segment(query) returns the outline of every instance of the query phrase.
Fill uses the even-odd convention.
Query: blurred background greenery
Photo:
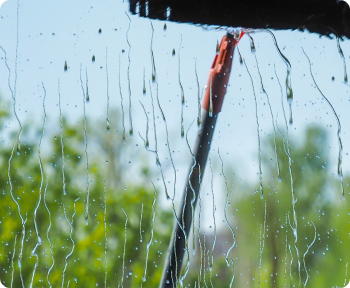
[[[64,150],[64,174],[67,196],[63,192],[61,131],[45,130],[45,145],[39,146],[43,128],[27,124],[23,129],[20,151],[0,143],[0,162],[2,168],[0,174],[0,279],[6,287],[158,287],[173,227],[173,211],[157,201],[158,189],[152,182],[153,172],[139,154],[132,155],[140,158],[140,177],[125,186],[119,184],[127,171],[120,160],[126,153],[133,154],[131,144],[123,144],[122,135],[115,133],[106,133],[105,124],[89,121],[87,127],[89,147],[93,147],[94,153],[89,155],[87,176],[84,135],[84,119],[73,125],[63,117],[62,122]],[[303,287],[343,287],[349,280],[348,264],[350,260],[350,221],[349,178],[344,178],[346,200],[341,200],[340,183],[330,176],[328,134],[320,127],[313,126],[306,129],[306,135],[302,145],[297,145],[291,138],[288,145],[286,131],[281,131],[276,140],[281,179],[277,178],[274,143],[270,138],[263,139],[264,151],[262,158],[264,197],[260,196],[259,183],[238,181],[234,176],[239,164],[232,164],[223,171],[227,181],[227,187],[223,186],[216,194],[230,195],[227,205],[227,217],[234,234],[225,225],[210,233],[199,230],[189,264],[188,275],[184,266],[183,283],[185,287]],[[84,215],[87,186],[90,194],[89,213],[89,224],[85,225]],[[0,126],[2,133],[9,118],[7,110],[3,107],[0,113]],[[10,142],[16,147],[18,131],[10,136]],[[116,121],[117,111],[111,114],[111,122]],[[102,159],[107,159],[109,165],[102,165]]]

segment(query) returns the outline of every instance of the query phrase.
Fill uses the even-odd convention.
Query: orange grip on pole
[[[204,94],[202,106],[206,111],[209,111],[209,115],[215,114],[220,112],[227,87],[232,64],[234,48],[238,43],[244,32],[241,33],[237,41],[233,34],[227,33],[221,40],[219,53],[215,55],[215,56],[210,72],[206,90]]]

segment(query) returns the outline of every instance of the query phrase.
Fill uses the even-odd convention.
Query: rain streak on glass
[[[338,175],[340,178],[341,191],[343,199],[345,198],[343,182],[342,162],[342,158],[343,146],[341,138],[341,124],[338,116],[334,108],[331,103],[326,96],[322,92],[317,84],[312,72],[311,66],[311,62],[309,58],[305,52],[302,47],[303,51],[308,60],[309,63],[310,73],[312,77],[314,84],[319,92],[326,101],[332,111],[337,123],[337,133],[339,150],[338,157],[338,164],[337,169]]]
[[[51,255],[52,263],[47,272],[47,281],[50,287],[52,287],[52,285],[49,279],[50,273],[54,266],[54,260],[53,245],[50,239],[49,234],[52,224],[51,213],[47,205],[46,197],[47,193],[48,182],[48,178],[46,176],[46,184],[44,194],[44,205],[48,213],[49,224],[47,229],[46,232],[46,237],[49,244],[50,250]]]
[[[242,57],[239,49],[238,46],[236,47],[239,57],[240,66],[241,65],[243,65],[243,58]]]
[[[211,177],[211,188],[213,207],[212,205],[213,212],[214,238],[210,254],[209,265],[210,277],[210,281],[212,282],[211,278],[212,278],[212,273],[214,262],[214,252],[216,241],[217,234],[216,236],[217,231],[215,215],[216,208],[214,194],[213,182],[214,178],[214,173],[213,171],[211,158],[210,157],[210,161]],[[226,205],[230,205],[230,200],[226,198],[226,200],[225,207]],[[227,216],[225,212],[226,222],[227,220]],[[212,287],[214,285],[211,283]]]
[[[80,78],[81,86],[83,97],[83,108],[84,112],[83,116],[84,128],[84,142],[85,146],[86,172],[86,191],[85,210],[85,224],[88,225],[88,215],[89,207],[90,193],[90,189],[89,184],[90,186],[89,167],[89,163],[87,147],[87,129],[86,112],[85,107],[86,103],[85,101],[86,97],[84,89],[84,87],[81,75],[81,64],[80,66]]]
[[[298,265],[299,281],[301,281],[300,274],[300,268],[299,251],[297,247],[298,235],[298,226],[296,208],[297,198],[295,194],[294,187],[294,181],[293,176],[292,165],[293,161],[290,153],[289,132],[288,124],[283,102],[283,93],[281,84],[278,76],[276,71],[276,67],[274,67],[275,75],[279,85],[281,93],[281,103],[284,119],[286,131],[286,138],[282,133],[276,123],[277,129],[281,136],[282,137],[284,150],[288,158],[288,168],[290,176],[290,184],[292,201],[293,219],[293,226],[290,221],[289,212],[288,213],[288,218],[289,224],[293,232],[294,240],[294,245],[296,252]],[[293,262],[293,257],[291,257],[290,268]],[[291,254],[291,248],[289,244],[289,250]],[[291,274],[291,269],[290,272]]]
[[[227,215],[227,207],[229,204],[230,203],[233,191],[234,175],[232,175],[232,181],[231,194],[230,196],[229,191],[227,179],[224,172],[224,166],[222,158],[218,149],[218,153],[221,163],[221,172],[224,178],[225,182],[226,194],[226,198],[224,212],[225,222],[227,225],[232,235],[232,243],[225,255],[225,259],[226,261],[227,267],[231,267],[230,266],[229,258],[228,257],[231,251],[234,247],[236,244],[236,237],[232,227],[228,220]]]
[[[17,207],[22,226],[22,238],[21,243],[18,260],[18,264],[21,282],[24,288],[24,284],[22,272],[22,265],[23,249],[25,234],[25,224],[28,218],[24,219],[21,213],[21,209],[19,204],[15,198],[13,194],[13,188],[12,181],[10,173],[11,169],[11,162],[13,158],[15,148],[17,145],[17,155],[20,155],[20,139],[22,131],[22,126],[17,114],[16,109],[16,104],[17,82],[17,75],[18,53],[18,38],[19,33],[18,32],[18,28],[19,2],[17,2],[17,15],[16,22],[17,20],[16,33],[16,42],[15,65],[15,72],[14,87],[12,91],[11,84],[11,71],[9,67],[7,62],[7,58],[5,50],[0,46],[1,50],[5,53],[5,65],[8,70],[8,87],[11,93],[13,101],[13,109],[15,117],[18,123],[20,128],[17,139],[16,144],[14,144],[8,161],[8,168],[7,170],[8,182],[10,186],[10,194],[12,199],[15,203]]]
[[[347,84],[348,80],[346,65],[346,63],[344,55],[342,49],[340,45],[340,41],[338,35],[337,37],[337,46],[339,54],[341,57],[343,61],[344,71],[344,83]]]
[[[143,70],[143,95],[147,94],[146,93],[146,89],[145,76],[145,67]]]
[[[125,121],[123,101],[123,96],[121,86],[121,79],[120,74],[121,76],[120,69],[121,63],[120,58],[120,54],[119,57],[119,69],[118,73],[119,77],[119,89],[120,99],[122,115],[122,130],[123,128],[122,135],[123,141],[124,143],[126,139],[125,132]]]
[[[64,150],[63,133],[62,114],[61,106],[61,102],[60,85],[60,81],[58,78],[58,87],[59,105],[59,117],[60,127],[61,145],[62,171],[63,190],[63,195],[66,195],[66,189],[65,172],[65,159]]]
[[[153,25],[151,20],[150,22],[152,30],[152,34],[151,39],[150,48],[152,64],[152,82],[155,82],[156,80],[156,70],[154,57],[153,48],[153,42],[154,30]]]
[[[179,48],[178,57],[178,78],[181,94],[181,137],[184,137],[184,131],[183,116],[183,111],[185,102],[185,98],[184,91],[181,81],[181,73],[180,58],[180,54],[182,42],[182,35],[181,35]]]
[[[106,187],[105,178],[103,178],[104,194],[104,229],[105,243],[104,248],[105,266],[105,279],[104,283],[105,288],[107,287],[107,271],[108,271],[107,267],[108,263],[107,254],[108,247],[107,230],[107,219],[106,221],[107,215],[107,192]]]
[[[19,156],[20,150],[20,139],[22,132],[22,126],[16,111],[16,104],[17,88],[18,68],[17,69],[18,63],[18,56],[19,36],[19,9],[20,5],[19,4],[19,0],[17,1],[16,22],[16,43],[15,70],[15,74],[13,90],[12,96],[13,100],[13,106],[14,114],[16,118],[20,128],[18,135],[17,142],[17,153]],[[9,74],[8,83],[10,89],[10,70],[6,62],[6,54],[5,56],[5,63],[9,71]],[[11,88],[10,91],[12,92]]]
[[[45,102],[46,96],[46,91],[43,83],[42,82],[42,87],[44,92],[43,103],[43,107],[44,117],[42,131],[38,147],[38,158],[40,169],[41,180],[40,181],[39,193],[38,202],[33,215],[35,231],[37,236],[37,242],[31,254],[32,256],[36,257],[36,259],[32,274],[31,282],[30,283],[30,287],[33,287],[34,278],[35,274],[39,261],[39,257],[37,253],[36,254],[36,250],[42,243],[42,241],[38,231],[37,221],[37,212],[39,207],[41,203],[42,193],[43,184],[44,180],[44,173],[42,164],[41,153],[41,145],[45,130],[46,118]]]
[[[279,47],[278,46],[276,38],[274,34],[270,30],[266,29],[265,29],[261,31],[266,32],[267,32],[272,36],[275,47],[278,53],[286,65],[287,67],[286,86],[286,90],[288,105],[289,103],[290,113],[289,124],[293,124],[292,108],[293,96],[293,92],[291,84],[291,65],[289,61],[282,53]]]
[[[142,279],[142,280],[144,283],[147,279],[147,273],[148,259],[150,248],[153,242],[154,225],[155,219],[155,212],[156,194],[156,189],[153,183],[152,183],[154,191],[154,195],[152,205],[152,210],[151,229],[151,233],[149,242],[147,244],[146,251],[146,255],[144,273]],[[142,207],[143,209],[143,205],[142,203]],[[142,242],[142,240],[139,241]],[[140,222],[141,224],[141,221]]]
[[[199,199],[199,206],[198,223],[198,227],[197,231],[198,231],[197,235],[199,244],[199,254],[200,252],[199,258],[198,277],[198,283],[201,283],[202,279],[203,262],[203,250],[201,236],[201,224],[202,206],[202,202],[201,195],[200,193],[198,197]]]
[[[123,212],[126,218],[125,220],[124,233],[124,245],[123,250],[122,269],[121,286],[122,288],[123,286],[124,277],[125,269],[125,254],[126,250],[127,234],[127,229],[128,217],[124,209],[122,207],[122,212]],[[119,288],[119,283],[118,286]]]
[[[152,91],[151,86],[151,82],[149,81],[150,92],[152,107],[153,118],[154,132],[154,136],[155,146],[154,151],[153,151],[146,149],[149,151],[155,153],[156,159],[156,164],[159,168],[161,172],[162,178],[163,183],[164,185],[166,197],[168,199],[170,199],[165,181],[164,175],[163,171],[162,166],[159,159],[158,148],[157,131],[155,118],[154,103]],[[158,88],[157,90],[157,98],[158,96]]]
[[[198,112],[197,121],[197,125],[200,126],[201,122],[201,92],[199,82],[197,70],[197,60],[195,60],[195,72],[197,87],[198,103]]]
[[[210,73],[210,81],[209,90],[210,88],[209,97],[209,117],[212,117],[213,115],[213,100],[212,96],[213,98],[212,93],[212,76]]]
[[[255,102],[255,112],[257,128],[258,147],[259,168],[259,178],[260,192],[262,198],[263,196],[263,192],[262,177],[261,158],[261,152],[260,133],[260,127],[259,123],[257,101],[254,86],[253,80],[251,75],[249,71],[245,61],[244,60],[244,64],[245,66],[251,81],[252,88]]]
[[[129,135],[132,136],[133,134],[132,114],[132,109],[131,94],[131,90],[130,71],[130,65],[131,61],[130,57],[131,47],[129,40],[129,33],[131,22],[131,20],[128,14],[126,13],[125,13],[127,16],[129,20],[129,25],[126,34],[126,39],[129,47],[128,56],[128,81],[129,99]]]
[[[257,64],[258,73],[260,77],[261,88],[263,92],[266,96],[270,111],[271,115],[271,119],[273,128],[274,136],[274,147],[275,155],[277,170],[277,175],[279,180],[281,180],[279,164],[277,152],[276,135],[276,131],[274,118],[272,109],[269,96],[268,95],[265,89],[264,90],[263,82],[259,67],[257,59],[257,56],[255,55],[256,64]]]
[[[86,102],[89,102],[90,100],[89,94],[88,83],[88,78],[87,67],[86,69]]]
[[[264,250],[265,242],[266,225],[267,209],[267,203],[265,199],[265,203],[264,208],[265,206],[264,213],[264,220],[263,224],[260,224],[259,243],[259,281],[258,279],[259,288],[261,287],[261,281],[262,263],[262,255]]]
[[[20,128],[19,133],[17,139],[17,155],[19,155],[20,151],[20,139],[22,132],[22,126],[16,111],[16,100],[17,80],[17,69],[18,41],[18,6],[17,9],[17,36],[16,51],[15,68],[15,72],[14,89],[12,89],[11,84],[11,71],[9,66],[8,65],[6,52],[0,44],[0,48],[4,53],[4,59],[5,65],[8,71],[8,87],[11,93],[11,94],[13,101],[13,109],[15,117],[18,123]]]
[[[147,113],[144,106],[140,100],[140,103],[142,107],[146,117],[147,122],[146,123],[146,136],[145,144],[146,150],[149,146],[149,140],[148,136],[149,128],[149,121]]]
[[[73,206],[73,210],[74,210],[70,221],[67,216],[65,206],[63,203],[64,215],[66,220],[69,225],[70,229],[70,233],[69,237],[72,244],[72,248],[70,252],[66,255],[65,259],[65,263],[64,268],[62,274],[62,281],[61,288],[63,288],[66,271],[68,264],[68,258],[73,254],[75,246],[75,243],[72,237],[73,233],[73,223],[74,217],[76,213],[76,202],[80,199],[78,198],[74,200]]]
[[[249,33],[246,34],[248,35],[250,40],[250,45],[251,51],[254,55],[256,51],[256,50],[253,38],[249,35]]]
[[[347,282],[348,267],[348,263],[349,264],[347,261],[345,268],[345,275],[344,284],[342,285],[346,286]],[[349,283],[350,285],[350,282]]]
[[[109,91],[108,74],[108,61],[107,46],[106,49],[106,78],[107,84],[106,82],[107,86],[107,115],[106,119],[107,125],[107,133],[111,132],[110,131],[110,127],[109,112]]]
[[[25,225],[27,221],[27,215],[26,213],[26,218],[24,221],[23,219],[21,215],[20,215],[22,222],[22,229],[21,234],[22,236],[21,243],[18,260],[18,266],[20,274],[20,279],[23,287],[24,287],[24,283],[22,271],[22,267],[23,251],[25,235],[26,235],[25,230]]]
[[[284,254],[285,252],[284,265],[284,287],[288,287],[286,286],[287,278],[287,266],[288,262],[287,264],[288,256],[288,233],[286,233],[285,242],[285,249]],[[286,214],[285,221],[285,227],[287,227],[288,221],[287,223],[288,218]]]
[[[310,248],[312,247],[316,240],[317,235],[316,232],[316,227],[313,221],[311,221],[312,226],[313,224],[314,230],[314,237],[312,241],[307,247],[305,253],[303,254],[303,258],[304,270],[306,274],[306,278],[304,283],[303,284],[305,288],[310,277],[309,273],[308,275],[308,270],[306,266],[305,258],[308,253]]]
[[[16,249],[17,238],[17,234],[15,234],[14,244],[13,253],[12,251],[11,266],[11,271],[12,269],[11,278],[11,283],[10,287],[12,288],[13,287],[14,271],[15,267],[14,269],[14,261]]]
[[[140,243],[144,242],[143,241],[142,236],[142,226],[143,210],[143,206],[144,208],[143,201],[141,205],[140,221],[139,229],[140,237]]]
[[[171,151],[171,148],[169,138],[168,125],[166,120],[165,115],[161,106],[160,103],[158,89],[158,81],[157,84],[157,101],[158,107],[161,113],[163,121],[165,126],[166,134],[166,138],[168,150],[169,155],[174,173],[174,191],[172,200],[175,196],[176,184],[177,178],[177,174]],[[167,188],[164,181],[164,183],[165,187],[165,188],[167,192]],[[153,104],[153,99],[152,102]],[[164,180],[164,178],[162,179]],[[168,196],[168,193],[167,194]]]
[[[193,161],[188,179],[189,186],[193,194],[191,201],[192,221],[192,225],[193,245],[193,249],[195,249],[195,224],[195,219],[194,214],[195,216],[195,210],[194,203],[196,196],[196,192],[192,185],[191,178],[192,175],[197,163],[196,164],[196,160],[195,156],[192,151],[191,148],[188,138],[188,133],[193,123],[193,121],[189,127],[188,127],[186,135],[186,141],[188,148],[189,151],[192,157]],[[187,186],[186,188],[186,198],[187,196]],[[200,182],[199,180],[199,184],[201,184]],[[184,219],[182,219],[184,223]]]

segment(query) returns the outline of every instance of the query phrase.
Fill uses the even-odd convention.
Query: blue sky
[[[85,84],[87,69],[90,99],[85,110],[89,119],[106,119],[108,100],[110,109],[120,106],[119,83],[122,91],[126,130],[129,131],[129,93],[128,72],[130,76],[132,120],[134,131],[133,143],[139,144],[138,149],[143,149],[143,143],[138,134],[145,135],[146,119],[140,101],[143,103],[150,120],[150,135],[153,131],[150,83],[153,96],[156,100],[156,84],[151,83],[152,66],[151,49],[152,21],[129,14],[131,20],[129,29],[128,2],[116,1],[19,1],[9,0],[2,5],[0,11],[0,44],[7,53],[7,62],[11,70],[11,86],[15,81],[16,45],[17,55],[16,111],[22,124],[34,121],[40,125],[43,119],[42,100],[44,83],[47,93],[46,107],[48,116],[48,129],[57,130],[59,126],[58,91],[58,78],[60,82],[62,112],[75,124],[83,115],[83,99],[80,83],[80,67],[82,67],[82,79]],[[293,125],[289,127],[291,137],[302,140],[309,125],[323,125],[330,134],[331,169],[337,180],[336,167],[338,152],[337,123],[330,107],[316,88],[310,75],[309,65],[301,47],[310,58],[315,79],[319,87],[332,104],[341,122],[343,148],[343,173],[348,176],[350,167],[349,163],[350,139],[347,125],[349,121],[349,86],[344,83],[343,61],[338,52],[336,39],[330,39],[306,32],[292,31],[274,31],[280,50],[290,61],[292,68],[291,80],[294,93],[293,108]],[[177,200],[181,197],[191,158],[185,139],[180,137],[181,125],[181,106],[179,76],[185,93],[184,126],[186,131],[192,122],[197,120],[197,93],[196,70],[201,91],[206,84],[210,66],[213,60],[217,41],[225,34],[225,30],[207,29],[193,25],[167,22],[167,29],[163,30],[165,22],[152,20],[154,29],[153,46],[160,103],[165,114],[170,133],[169,140],[172,150],[180,151],[174,156],[175,166],[179,170],[176,194]],[[237,178],[252,178],[258,181],[258,147],[254,97],[251,82],[245,67],[239,64],[238,53],[235,53],[229,85],[214,137],[211,156],[215,165],[219,162],[217,150],[225,157],[224,164],[239,163],[240,167]],[[273,137],[271,113],[265,96],[262,92],[255,58],[256,54],[265,89],[269,96],[274,117],[280,128],[284,127],[280,89],[274,73],[274,64],[283,87],[285,111],[289,113],[285,87],[286,65],[278,54],[269,33],[253,33],[256,49],[255,55],[251,53],[249,38],[245,35],[238,46],[252,76],[257,100],[258,114],[261,137]],[[157,106],[155,110],[160,159],[164,168],[170,167],[164,125]],[[7,84],[8,74],[4,61],[4,54],[0,50],[0,91],[11,111],[13,103]],[[349,57],[350,45],[347,38],[341,45],[348,69],[350,65]],[[6,145],[12,146],[5,134],[19,127],[14,117],[2,138]],[[189,131],[189,144],[194,144],[197,129],[195,121]],[[166,182],[170,188],[174,180],[172,169],[167,169]],[[112,131],[122,131],[121,122],[111,124]],[[211,178],[207,176],[203,196],[208,189]],[[144,71],[147,94],[142,94]],[[155,169],[154,155],[148,154]],[[107,90],[106,59],[108,68],[108,97]],[[150,149],[154,146],[154,139],[150,136]],[[217,179],[215,186],[222,185],[222,179]],[[67,61],[68,71],[64,72],[64,62]],[[18,41],[17,36],[17,6],[18,10]],[[91,61],[93,54],[96,58],[95,64]],[[208,195],[208,206],[212,199]],[[172,56],[173,48],[177,54]]]

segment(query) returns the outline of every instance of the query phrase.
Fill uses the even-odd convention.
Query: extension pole
[[[163,272],[160,288],[175,288],[179,280],[181,269],[186,248],[186,243],[189,235],[201,184],[201,180],[203,176],[217,119],[222,105],[228,82],[230,72],[232,64],[234,48],[244,33],[236,35],[237,39],[232,34],[228,33],[221,40],[219,53],[216,54],[211,68],[207,86],[204,96],[203,103],[202,123],[197,138],[194,151],[195,160],[192,162],[188,177],[189,181],[187,182],[180,207],[180,211],[177,215],[174,227],[173,236],[169,246],[168,255]]]

